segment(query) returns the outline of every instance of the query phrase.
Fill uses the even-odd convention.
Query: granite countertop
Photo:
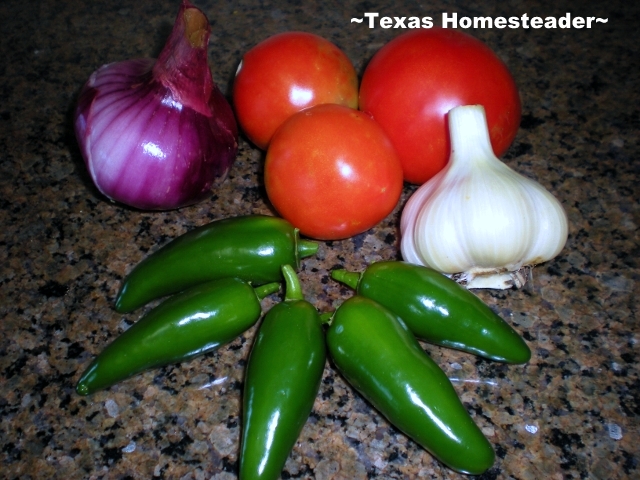
[[[71,127],[71,112],[80,88],[93,70],[108,62],[157,54],[171,28],[179,1],[28,1],[6,0],[0,6],[0,204],[0,477],[10,479],[48,478],[75,479],[234,479],[237,471],[241,395],[245,362],[256,327],[227,346],[193,361],[150,371],[86,398],[75,394],[74,385],[85,366],[104,346],[144,313],[117,314],[112,304],[123,277],[137,262],[172,238],[214,219],[254,213],[274,214],[265,200],[261,174],[262,153],[242,138],[238,158],[226,182],[202,203],[178,211],[149,213],[114,205],[99,195],[87,176]],[[569,243],[557,258],[533,269],[533,282],[521,290],[477,291],[478,295],[524,336],[534,353],[528,365],[511,366],[424,344],[425,348],[447,373],[470,413],[494,446],[498,457],[484,479],[618,479],[639,477],[639,361],[637,353],[640,285],[638,182],[640,178],[640,89],[637,38],[640,4],[611,0],[570,7],[570,1],[434,2],[306,2],[278,0],[200,1],[195,2],[209,17],[213,31],[209,51],[215,79],[226,94],[242,52],[276,32],[298,29],[320,34],[343,48],[360,72],[377,49],[403,31],[349,22],[369,11],[383,16],[431,16],[438,21],[443,11],[464,16],[597,16],[609,20],[590,29],[469,29],[505,59],[520,88],[523,104],[522,126],[504,161],[516,170],[541,182],[562,202],[570,221]],[[462,479],[388,424],[327,364],[314,409],[285,467],[283,478],[348,479],[385,478]],[[374,229],[344,241],[322,242],[317,256],[303,260],[300,274],[308,299],[326,313],[352,293],[328,278],[336,265],[359,271],[372,261],[398,258],[398,221],[402,206],[415,187],[406,185],[398,208]],[[275,294],[262,302],[266,310],[280,298]]]

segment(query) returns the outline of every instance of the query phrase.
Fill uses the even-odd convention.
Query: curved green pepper
[[[292,267],[287,265],[282,268],[286,283],[286,295],[284,301],[273,307],[266,315],[260,327],[248,361],[243,398],[243,428],[239,478],[245,480],[263,480],[279,478],[285,463],[309,415],[318,392],[326,358],[326,349],[323,330],[319,314],[314,307],[303,298],[299,281]]]
[[[108,387],[147,369],[188,360],[194,357],[211,351],[232,340],[249,328],[258,320],[262,312],[260,299],[280,288],[279,283],[272,283],[253,288],[245,281],[233,277],[205,283],[184,291],[164,301],[115,339],[87,368],[77,383],[76,390],[80,395],[86,395]]]
[[[333,270],[331,277],[355,289],[357,294],[374,300],[400,317],[417,337],[431,343],[475,354],[492,360],[510,363],[525,363],[531,358],[531,351],[520,335],[475,295],[435,270],[425,267],[397,261],[385,261],[372,264],[361,274],[344,270]]]
[[[300,239],[297,229],[284,219],[270,216],[256,215],[237,217],[215,221],[191,231],[173,240],[140,262],[125,279],[116,300],[116,311],[129,312],[154,299],[181,291],[191,286],[218,278],[235,277],[258,284],[282,280],[281,266],[288,263],[298,268],[300,259],[315,254],[318,247],[317,243]]]
[[[469,415],[448,378],[435,362],[423,351],[415,337],[398,317],[382,306],[367,298],[355,296],[342,303],[333,315],[332,322],[327,332],[327,343],[330,355],[338,369],[352,386],[358,390],[367,400],[395,426],[414,440],[447,466],[463,473],[480,474],[492,466],[495,456],[491,445]]]

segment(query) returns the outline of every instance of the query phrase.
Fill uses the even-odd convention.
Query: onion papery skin
[[[207,61],[208,21],[200,46],[189,43],[189,21],[184,14],[187,9],[197,10],[184,0],[172,34],[158,60],[150,59],[128,60],[104,65],[93,73],[81,91],[75,114],[75,131],[86,166],[94,183],[100,192],[110,199],[143,210],[169,210],[197,203],[207,197],[215,183],[224,181],[236,157],[238,133],[235,118],[229,103],[213,83]]]

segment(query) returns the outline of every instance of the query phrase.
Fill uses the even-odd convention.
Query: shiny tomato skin
[[[397,205],[403,186],[401,165],[393,147],[379,125],[363,112],[336,104],[325,104],[309,108],[293,115],[275,133],[267,151],[264,174],[266,190],[271,203],[281,216],[298,228],[303,235],[320,240],[336,240],[350,237],[368,230],[384,219]]]
[[[403,166],[405,181],[419,185],[431,178],[446,165],[450,154],[450,144],[446,115],[451,108],[462,105],[480,104],[484,106],[490,131],[491,142],[497,157],[506,152],[516,135],[521,120],[521,105],[518,89],[508,68],[492,50],[479,40],[463,32],[447,29],[436,28],[409,32],[397,37],[382,47],[373,57],[365,69],[360,87],[359,108],[368,113],[381,125],[395,146]]]
[[[293,31],[274,35],[261,42],[245,53],[235,77],[232,94],[236,115],[241,128],[252,143],[264,150],[278,126],[291,115],[305,108],[319,104],[332,103],[358,108],[358,77],[352,63],[343,51],[329,41],[317,35],[305,32]]]

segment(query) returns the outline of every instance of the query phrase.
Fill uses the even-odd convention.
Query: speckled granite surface
[[[99,196],[89,181],[72,134],[70,112],[80,87],[95,68],[111,61],[157,54],[177,13],[178,1],[5,1],[0,6],[0,286],[0,477],[10,479],[236,478],[243,367],[255,330],[207,357],[143,374],[85,399],[74,393],[74,384],[84,367],[109,341],[140,316],[140,312],[121,316],[111,308],[120,282],[133,265],[172,238],[210,220],[247,213],[272,213],[265,201],[261,180],[262,154],[244,140],[228,181],[206,202],[175,212],[143,213],[113,205]],[[507,62],[520,86],[524,110],[521,130],[505,161],[517,170],[539,180],[558,197],[567,210],[571,224],[568,245],[558,258],[534,270],[534,282],[523,290],[477,293],[526,337],[534,355],[526,366],[504,366],[460,353],[424,345],[448,374],[466,405],[497,450],[497,463],[481,478],[528,479],[639,479],[639,421],[638,298],[640,294],[638,181],[640,170],[639,66],[636,35],[640,19],[638,3],[611,0],[570,7],[569,1],[449,2],[301,2],[242,0],[234,2],[197,1],[214,26],[209,55],[217,81],[226,92],[242,52],[278,31],[300,29],[321,34],[343,48],[360,71],[378,47],[401,32],[349,23],[367,11],[389,16],[434,16],[456,12],[461,16],[564,15],[599,16],[610,20],[589,30],[471,30]],[[383,478],[460,479],[383,420],[328,364],[312,414],[286,466],[283,478],[348,479]],[[328,279],[328,271],[337,265],[360,270],[371,261],[397,257],[399,211],[414,187],[406,187],[398,209],[376,228],[353,239],[321,244],[318,256],[303,261],[301,276],[306,293],[322,312],[331,309],[352,293]],[[274,295],[264,301],[265,309],[279,299]]]

